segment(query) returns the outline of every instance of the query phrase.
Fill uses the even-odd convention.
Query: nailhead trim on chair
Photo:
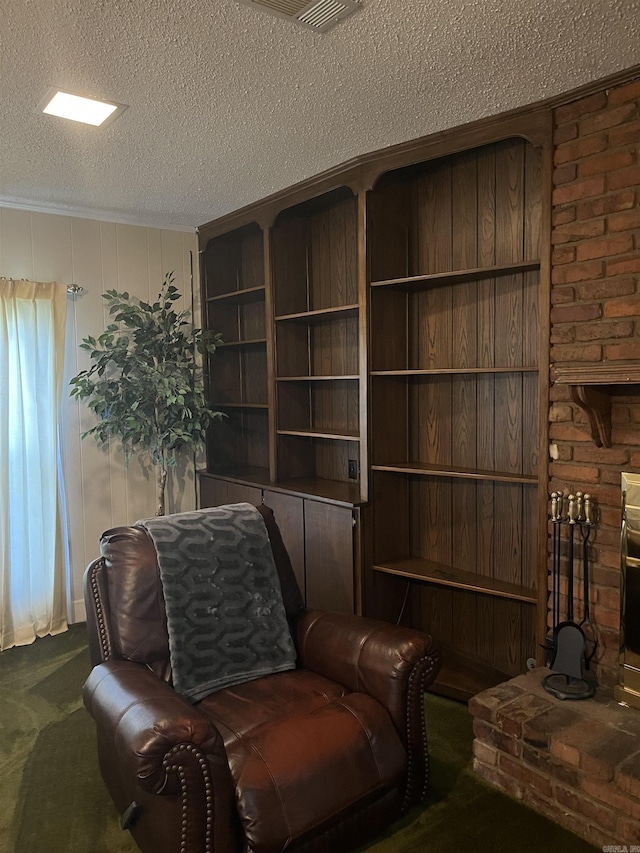
[[[413,789],[415,784],[414,776],[415,772],[415,758],[417,750],[421,750],[424,757],[424,768],[421,793],[417,801],[423,800],[427,793],[429,778],[429,760],[424,709],[421,709],[420,745],[416,744],[413,730],[411,710],[417,702],[421,702],[427,680],[437,663],[437,656],[429,655],[419,661],[414,667],[409,678],[407,701],[407,739],[408,755],[407,780],[402,807],[403,812],[416,802]]]
[[[110,645],[108,641],[103,608],[97,585],[97,572],[104,570],[104,562],[101,558],[92,568],[90,578],[92,595],[95,607],[98,628],[103,660],[105,661],[111,659],[111,652]]]
[[[205,847],[197,853],[213,853],[212,840],[212,829],[214,814],[213,786],[208,761],[201,751],[192,744],[181,743],[173,747],[166,755],[163,761],[163,767],[166,773],[177,773],[181,790],[181,803],[182,811],[180,852],[186,853],[188,840],[188,797],[187,776],[184,766],[171,763],[173,756],[182,751],[192,753],[196,757],[201,771],[205,789],[206,817]]]

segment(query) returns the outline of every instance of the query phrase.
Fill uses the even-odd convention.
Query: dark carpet
[[[74,625],[65,634],[43,638],[30,645],[1,652],[0,658],[0,853],[134,853],[137,849],[129,834],[119,829],[118,818],[99,776],[95,750],[93,722],[81,704],[81,688],[90,668],[84,625]],[[551,850],[566,853],[593,853],[594,847],[474,778],[471,768],[472,725],[466,706],[434,696],[426,697],[427,728],[430,742],[432,787],[426,807],[412,811],[380,838],[358,852],[379,853],[532,853]]]

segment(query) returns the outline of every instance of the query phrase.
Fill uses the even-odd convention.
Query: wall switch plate
[[[358,477],[358,461],[354,459],[350,459],[348,462],[348,475],[349,479],[354,479],[355,481]]]

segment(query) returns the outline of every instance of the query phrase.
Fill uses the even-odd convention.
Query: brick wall
[[[581,99],[554,110],[554,160],[552,218],[551,362],[563,365],[640,359],[640,79]],[[586,416],[570,399],[568,386],[555,385],[551,389],[550,424],[550,491],[562,489],[565,493],[578,490],[595,495],[602,513],[592,548],[592,615],[599,637],[596,670],[601,684],[615,684],[619,635],[619,595],[620,475],[622,471],[640,471],[640,394],[615,395],[612,410],[612,448],[597,448],[591,440]]]
[[[640,845],[640,718],[637,711],[617,705],[604,688],[593,700],[582,702],[560,702],[546,693],[541,685],[540,671],[534,671],[476,695],[468,704],[474,719],[474,770],[486,781],[552,819],[596,845]]]

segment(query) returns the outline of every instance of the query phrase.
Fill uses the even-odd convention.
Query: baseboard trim
[[[70,603],[70,611],[68,614],[68,620],[69,624],[73,624],[86,621],[86,611],[85,604],[83,599],[76,599]]]

